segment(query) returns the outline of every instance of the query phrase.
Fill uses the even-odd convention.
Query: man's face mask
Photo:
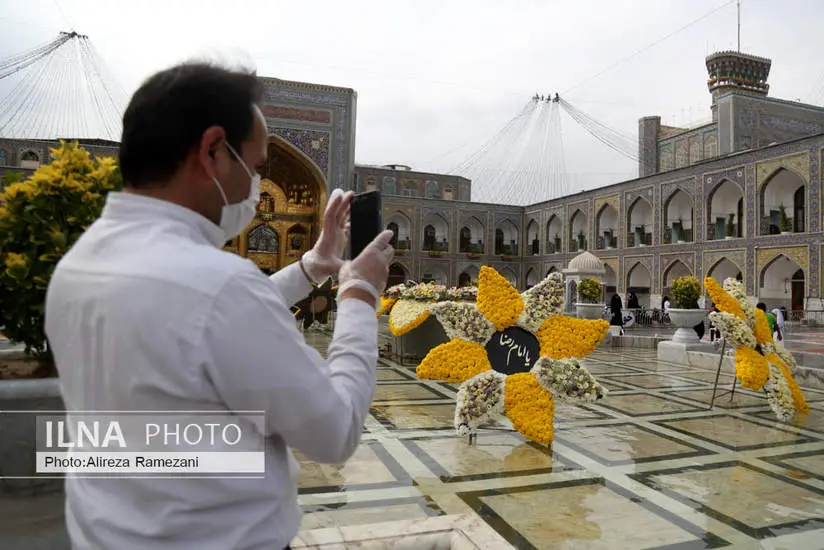
[[[214,176],[212,179],[218,188],[225,203],[221,212],[220,227],[224,231],[226,240],[230,240],[240,235],[254,218],[259,200],[261,176],[252,172],[230,144],[226,142],[227,148],[235,158],[243,167],[251,179],[250,193],[248,197],[237,203],[229,204],[222,185]]]

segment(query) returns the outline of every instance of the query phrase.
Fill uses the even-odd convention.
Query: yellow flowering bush
[[[731,296],[711,277],[704,278],[704,285],[714,304],[720,311],[730,313],[743,320],[746,318],[740,304]]]
[[[27,180],[9,185],[0,196],[0,308],[6,319],[5,335],[11,339],[25,344],[27,353],[39,358],[45,365],[51,365],[52,361],[43,330],[46,291],[54,268],[63,255],[101,213],[107,193],[122,188],[122,180],[114,158],[91,158],[88,152],[74,143],[61,142],[60,146],[52,150],[52,161],[41,166]]]
[[[518,318],[524,306],[522,298],[516,289],[502,276],[494,269],[483,265],[480,270],[479,281],[479,287],[477,305],[481,312],[495,327],[499,331],[514,324]]]
[[[761,390],[769,377],[769,365],[766,359],[758,352],[748,347],[739,347],[735,351],[736,376],[740,379],[743,386],[756,391]]]
[[[554,359],[577,358],[582,358],[594,351],[606,335],[610,324],[604,320],[587,320],[561,316],[554,316],[544,322],[537,334],[541,347],[541,355]]]

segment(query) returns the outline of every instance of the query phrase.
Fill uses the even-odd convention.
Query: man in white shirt
[[[266,451],[266,479],[96,479],[68,477],[66,514],[69,533],[75,550],[277,549],[287,547],[297,532],[302,514],[297,502],[297,463],[288,448],[296,448],[313,460],[338,464],[349,458],[359,444],[362,426],[374,394],[377,351],[376,301],[385,284],[393,254],[390,230],[383,233],[351,263],[340,259],[347,239],[350,193],[332,193],[318,242],[300,261],[267,278],[251,261],[221,250],[222,244],[240,234],[255,215],[260,180],[255,170],[267,160],[267,127],[259,107],[262,89],[256,76],[203,64],[184,64],[154,75],[135,93],[125,113],[119,163],[127,186],[125,192],[109,194],[103,212],[59,263],[51,279],[46,304],[46,332],[56,360],[67,410],[164,410],[265,411],[265,423],[256,434]],[[307,344],[297,329],[288,307],[311,292],[311,280],[321,282],[333,275],[339,276],[339,306],[335,332],[326,360]]]

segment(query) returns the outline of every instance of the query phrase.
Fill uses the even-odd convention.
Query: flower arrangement
[[[810,411],[801,389],[793,378],[792,372],[797,366],[793,357],[780,343],[774,342],[765,313],[755,308],[747,297],[741,282],[731,278],[725,280],[722,288],[713,278],[705,278],[705,287],[719,311],[709,314],[710,320],[721,332],[723,338],[735,351],[736,376],[743,386],[756,391],[765,390],[769,404],[779,421],[790,422],[799,414],[806,414]]]
[[[701,287],[699,282],[694,276],[684,276],[676,279],[671,283],[670,288],[674,299],[675,307],[679,309],[699,309],[698,301],[701,293]]]
[[[477,287],[456,287],[450,288],[432,283],[423,283],[419,284],[411,281],[404,284],[393,286],[387,289],[381,298],[381,302],[377,312],[378,316],[390,313],[389,327],[393,335],[400,336],[414,330],[430,317],[430,308],[435,304],[447,302],[462,302],[475,301],[477,297]]]
[[[581,303],[596,304],[600,302],[602,293],[601,282],[594,278],[585,278],[578,283],[577,290]]]
[[[428,310],[442,325],[451,340],[432,349],[417,368],[417,377],[462,384],[458,392],[454,421],[456,432],[462,436],[473,436],[482,422],[490,418],[506,416],[517,431],[529,439],[547,445],[553,441],[554,399],[577,402],[601,399],[608,393],[577,360],[591,353],[605,336],[609,325],[605,320],[584,320],[562,316],[564,298],[564,282],[561,274],[553,273],[537,285],[521,294],[493,268],[483,266],[480,273],[477,302],[446,302],[430,305]]]

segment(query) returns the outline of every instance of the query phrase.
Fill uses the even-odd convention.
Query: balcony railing
[[[669,244],[676,244],[680,242],[693,242],[693,229],[679,229],[676,227],[668,227],[664,229],[663,242]]]

